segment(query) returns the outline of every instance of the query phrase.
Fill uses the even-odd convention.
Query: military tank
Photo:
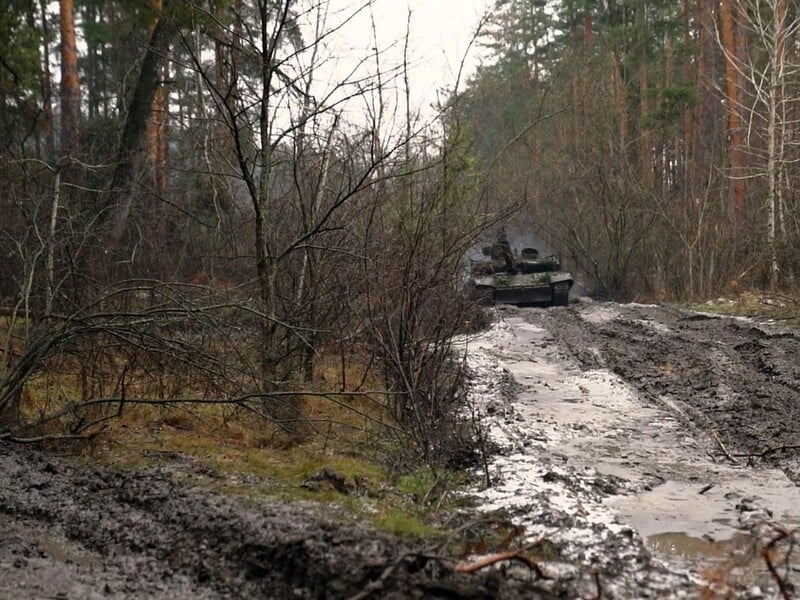
[[[535,248],[523,248],[520,253],[514,252],[502,232],[494,244],[483,248],[481,253],[488,258],[473,263],[472,272],[473,285],[479,296],[493,303],[520,305],[539,305],[566,306],[569,301],[569,293],[574,281],[571,274],[561,270],[561,263],[559,254],[541,256]]]

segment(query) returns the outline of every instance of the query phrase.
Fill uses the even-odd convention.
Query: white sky
[[[432,116],[433,112],[429,107],[437,101],[437,92],[444,88],[452,88],[456,81],[459,67],[481,18],[494,4],[494,0],[376,0],[372,7],[380,48],[388,48],[383,57],[384,67],[400,64],[402,60],[404,39],[410,10],[410,24],[411,34],[409,42],[410,81],[412,98],[412,108],[422,110],[424,116]],[[335,52],[354,60],[369,54],[373,45],[369,10],[365,10],[350,21],[342,31],[337,33],[332,43]],[[357,0],[330,0],[330,25],[344,19],[353,13],[353,7],[364,3]],[[467,54],[462,82],[473,72],[479,61],[481,49],[474,44]]]
[[[436,84],[455,79],[461,61],[481,18],[493,0],[399,0],[378,0],[375,11],[379,32],[385,31],[388,38],[404,36],[409,10],[411,14],[411,43],[412,55],[418,62],[413,76],[421,83]],[[473,67],[479,51],[478,47],[473,47],[468,56]]]

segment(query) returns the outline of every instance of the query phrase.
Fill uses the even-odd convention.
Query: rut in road
[[[602,367],[610,369],[648,398],[655,399],[669,398],[684,408],[693,425],[702,431],[715,431],[726,450],[743,462],[765,462],[783,469],[796,484],[800,482],[800,430],[795,426],[800,416],[800,339],[797,332],[768,323],[757,323],[748,319],[722,318],[668,307],[639,305],[613,305],[613,309],[601,307],[597,309],[584,307],[549,313],[540,323],[562,346],[569,349],[584,369]]]
[[[745,321],[714,318],[673,308],[605,303],[580,303],[567,308],[533,309],[497,308],[498,324],[474,345],[474,367],[503,372],[514,382],[515,397],[503,408],[496,398],[486,405],[487,412],[497,416],[489,435],[503,450],[490,464],[494,484],[480,494],[487,510],[502,509],[514,515],[532,538],[544,537],[557,545],[565,562],[592,564],[620,597],[668,593],[673,597],[690,596],[705,584],[704,573],[734,558],[738,568],[725,584],[736,594],[751,586],[763,586],[763,593],[773,593],[775,582],[757,550],[780,525],[800,526],[800,490],[782,471],[760,463],[756,469],[730,454],[753,454],[756,443],[783,443],[792,437],[765,440],[753,431],[791,433],[783,422],[776,422],[773,410],[730,415],[737,405],[749,406],[764,362],[771,364],[771,373],[783,373],[788,385],[774,377],[769,383],[792,402],[797,399],[789,356],[798,338],[790,332],[775,332]],[[750,436],[737,436],[743,419],[753,419]],[[775,455],[768,459],[786,469],[792,461]],[[642,547],[657,559],[643,568]],[[753,340],[759,341],[758,354],[751,351]]]

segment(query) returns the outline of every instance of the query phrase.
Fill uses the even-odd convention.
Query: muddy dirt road
[[[486,510],[504,509],[526,527],[528,539],[547,539],[561,551],[548,569],[570,575],[584,595],[592,593],[587,571],[573,573],[575,563],[590,567],[607,595],[622,597],[693,597],[706,592],[716,597],[771,597],[795,593],[790,584],[800,578],[800,556],[792,548],[800,521],[800,490],[797,486],[800,449],[798,374],[799,335],[773,324],[723,318],[661,306],[622,305],[584,301],[566,308],[540,309],[498,308],[495,327],[473,342],[470,354],[475,378],[475,400],[486,411],[490,437],[503,450],[488,465],[493,485],[479,493]],[[786,533],[778,551],[767,563],[762,554],[764,547]],[[491,373],[500,373],[496,382],[509,381],[514,394],[497,394]]]
[[[474,575],[455,575],[452,562],[437,559],[426,544],[397,541],[355,522],[345,511],[313,504],[254,503],[211,493],[208,479],[218,476],[179,459],[172,466],[135,473],[75,467],[59,459],[0,443],[0,598],[252,598],[592,598],[694,598],[707,593],[719,597],[792,597],[800,580],[799,549],[785,558],[800,521],[800,390],[800,336],[775,324],[712,317],[673,308],[586,302],[550,309],[500,307],[492,329],[465,343],[472,375],[472,397],[482,417],[487,446],[495,449],[480,472],[485,479],[470,492],[478,513],[502,514],[524,528],[523,542],[549,579],[537,579],[527,567],[510,566],[506,574],[485,569]],[[768,565],[760,551],[783,530],[789,536],[776,543]]]
[[[644,399],[665,403],[684,417],[687,424],[704,436],[719,437],[714,452],[729,452],[737,461],[774,466],[784,470],[795,483],[800,482],[800,334],[774,323],[725,318],[661,307],[588,304],[576,310],[557,313],[540,321],[557,341],[578,359],[583,369],[607,368],[633,386]]]

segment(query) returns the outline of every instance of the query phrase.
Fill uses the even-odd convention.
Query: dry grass
[[[742,316],[778,320],[794,326],[800,326],[800,298],[797,294],[781,293],[773,293],[745,291],[740,293],[733,297],[719,298],[702,303],[690,305],[691,309],[717,314],[735,316]]]
[[[23,430],[33,435],[70,433],[81,418],[90,421],[108,417],[86,442],[53,442],[46,447],[70,456],[79,463],[122,469],[144,469],[159,466],[189,470],[217,491],[242,495],[256,502],[299,499],[335,502],[385,530],[401,535],[431,535],[432,507],[432,490],[441,483],[431,480],[429,472],[398,474],[384,460],[404,444],[391,430],[385,395],[363,393],[380,386],[365,364],[356,357],[320,356],[315,365],[314,381],[303,387],[313,393],[299,395],[296,405],[302,426],[292,433],[236,404],[127,404],[118,416],[118,403],[95,406],[33,428]],[[177,396],[205,398],[211,384],[189,368],[159,365],[158,358],[88,343],[47,360],[47,364],[28,380],[23,391],[21,417],[32,424],[44,416],[91,399],[120,395],[120,374],[124,372],[126,397],[173,398]],[[331,472],[345,483],[334,487],[318,474]]]
[[[364,430],[349,436],[340,431],[321,438],[314,436],[304,441],[288,443],[278,430],[262,422],[253,422],[247,414],[228,411],[221,407],[204,407],[176,410],[148,407],[137,407],[115,422],[75,459],[82,463],[121,469],[143,469],[159,466],[187,468],[193,473],[213,474],[204,481],[211,488],[219,492],[242,496],[258,505],[264,502],[306,500],[336,504],[349,510],[358,518],[371,522],[380,529],[401,536],[436,536],[436,529],[429,524],[436,520],[432,510],[422,502],[419,487],[425,487],[430,480],[428,473],[398,475],[369,454],[379,441]],[[345,483],[341,490],[319,474],[331,473]],[[320,416],[323,408],[318,406],[314,408]]]

